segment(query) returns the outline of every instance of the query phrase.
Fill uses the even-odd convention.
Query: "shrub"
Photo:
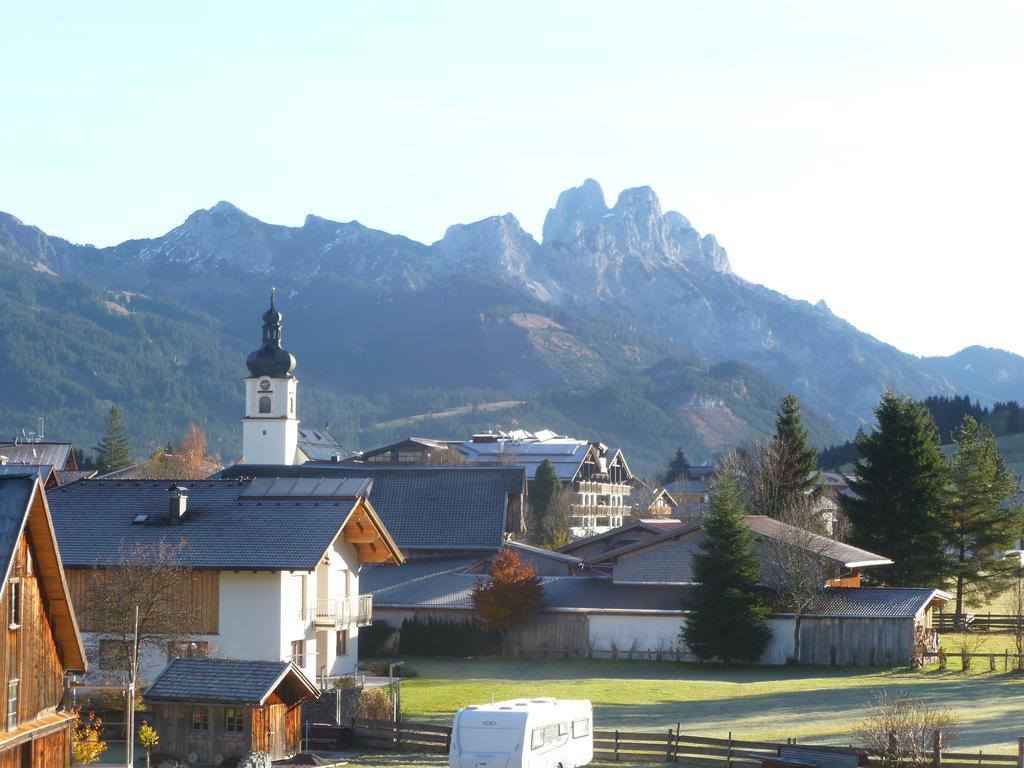
[[[390,690],[387,686],[364,690],[360,696],[359,709],[359,716],[366,719],[383,720],[391,720],[393,714]]]
[[[856,732],[862,743],[878,756],[887,768],[914,768],[931,765],[934,733],[939,732],[943,748],[948,748],[956,736],[957,730],[956,717],[950,709],[930,707],[919,699],[912,698],[901,692],[891,696],[884,692],[875,697],[872,713],[857,725]]]

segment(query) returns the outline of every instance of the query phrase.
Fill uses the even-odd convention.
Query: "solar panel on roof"
[[[323,499],[354,498],[369,493],[371,482],[366,478],[310,477],[263,477],[251,480],[242,492],[240,498],[250,499],[263,498]]]

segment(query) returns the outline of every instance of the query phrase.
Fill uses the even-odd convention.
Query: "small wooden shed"
[[[215,659],[177,659],[172,661],[143,695],[153,708],[153,725],[160,737],[159,754],[171,759],[217,765],[229,758],[241,757],[252,751],[265,751],[275,760],[298,754],[301,748],[301,703],[319,696],[314,684],[292,662]]]

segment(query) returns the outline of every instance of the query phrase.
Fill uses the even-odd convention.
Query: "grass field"
[[[979,669],[966,673],[952,669],[899,670],[761,667],[739,668],[634,661],[446,660],[409,658],[406,663],[417,670],[420,676],[403,682],[403,712],[408,720],[448,723],[455,710],[470,703],[489,702],[492,692],[496,699],[542,696],[589,699],[594,703],[596,726],[603,729],[662,730],[679,724],[687,734],[726,737],[731,730],[737,739],[782,740],[788,737],[825,743],[851,743],[855,725],[877,692],[903,690],[930,703],[955,710],[963,722],[957,748],[1015,753],[1017,737],[1024,735],[1024,710],[1019,703],[1024,690],[1024,677]]]

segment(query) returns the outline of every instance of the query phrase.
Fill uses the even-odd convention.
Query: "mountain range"
[[[621,446],[641,471],[655,472],[679,444],[696,460],[706,459],[769,429],[779,397],[789,391],[801,398],[813,438],[820,446],[838,442],[871,423],[872,411],[886,387],[913,395],[966,393],[987,402],[1024,395],[1024,357],[974,346],[948,358],[917,358],[864,333],[819,304],[794,300],[733,273],[726,251],[713,235],[702,235],[679,213],[663,210],[649,187],[626,189],[610,207],[596,181],[561,192],[536,241],[510,213],[448,228],[442,239],[430,245],[363,226],[309,215],[300,228],[266,224],[225,202],[197,211],[164,236],[103,248],[73,244],[0,212],[0,360],[10,390],[0,401],[0,436],[47,417],[50,434],[92,446],[111,403],[124,409],[140,455],[198,422],[226,461],[238,454],[245,355],[256,345],[270,285],[276,285],[285,321],[285,345],[299,359],[300,417],[313,426],[329,421],[334,434],[353,450],[410,434],[455,438],[485,428],[548,428]]]

